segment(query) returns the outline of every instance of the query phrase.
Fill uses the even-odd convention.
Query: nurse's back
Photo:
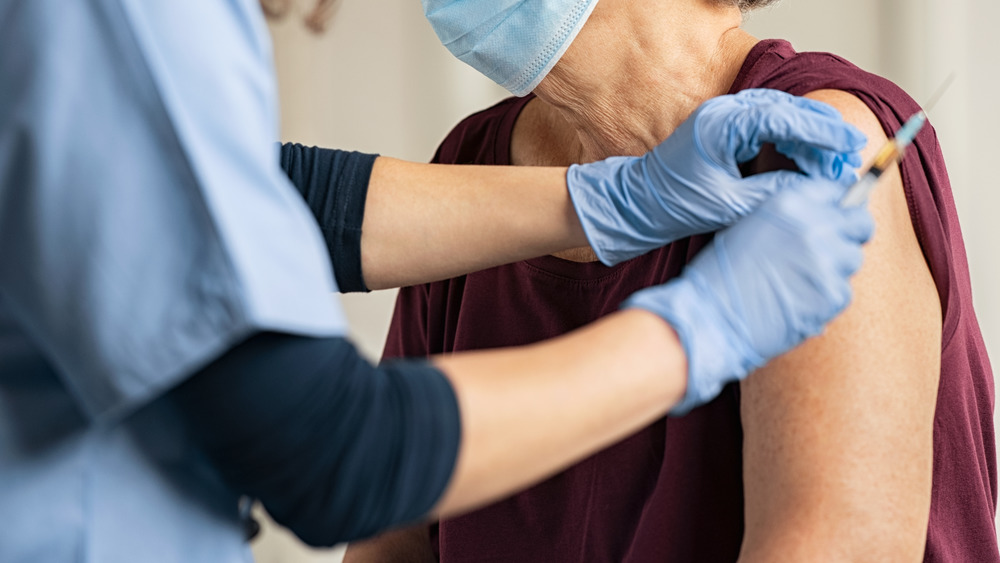
[[[219,478],[157,398],[254,331],[296,326],[300,333],[337,336],[344,326],[330,297],[329,266],[314,221],[281,172],[273,145],[277,135],[276,101],[268,38],[258,3],[252,0],[226,2],[113,0],[77,2],[0,0],[0,251],[0,504],[8,516],[0,530],[0,562],[87,562],[250,561],[236,495]],[[257,245],[262,236],[274,241],[276,232],[287,234],[304,253],[281,256],[282,272],[265,271],[281,245]]]

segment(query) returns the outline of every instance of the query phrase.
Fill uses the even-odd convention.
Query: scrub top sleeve
[[[346,331],[322,237],[310,213],[278,165],[276,91],[267,32],[256,0],[151,2],[144,0],[73,2],[34,0],[0,8],[0,32],[6,47],[0,51],[0,228],[0,295],[21,327],[43,351],[88,414],[93,418],[114,417],[149,401],[254,332],[263,330],[313,336],[340,336]]]
[[[362,226],[369,181],[377,155],[304,146],[293,142],[281,145],[281,165],[293,184],[305,200],[319,224],[332,262],[337,284],[342,292],[369,292],[363,278],[361,255]]]

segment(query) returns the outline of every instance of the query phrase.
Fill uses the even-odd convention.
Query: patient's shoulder
[[[899,168],[893,167],[875,188],[868,203],[877,225],[873,239],[864,247],[864,264],[852,280],[853,302],[822,334],[776,359],[740,385],[743,428],[747,534],[744,549],[749,559],[771,560],[778,556],[773,550],[780,546],[782,556],[797,560],[814,560],[839,549],[875,560],[899,559],[899,553],[920,557],[926,540],[931,500],[936,402],[941,374],[942,319],[937,290],[915,233]],[[873,109],[852,93],[827,88],[806,93],[810,97],[829,103],[870,138],[862,157],[868,162],[887,138]]]

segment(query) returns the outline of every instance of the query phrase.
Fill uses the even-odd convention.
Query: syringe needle
[[[953,71],[946,78],[942,84],[929,99],[927,103],[923,106],[925,113],[934,107],[947,91],[953,82],[957,74]]]
[[[927,118],[926,112],[938,102],[956,77],[953,71],[929,100],[924,109],[912,115],[897,132],[883,145],[872,164],[842,198],[840,203],[842,207],[850,207],[863,204],[867,199],[872,190],[878,182],[884,171],[901,159],[906,149],[913,141],[926,122]]]

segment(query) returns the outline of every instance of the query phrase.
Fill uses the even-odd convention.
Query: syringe
[[[902,159],[906,150],[926,123],[927,117],[925,111],[921,110],[911,116],[892,138],[890,138],[877,154],[872,165],[864,172],[856,183],[851,186],[840,202],[841,207],[849,207],[861,205],[866,201],[870,193],[881,177],[883,173]],[[945,81],[925,107],[929,110],[938,101],[951,84],[954,78],[953,72]]]
[[[851,207],[863,204],[884,172],[901,160],[904,155],[906,149],[913,141],[926,122],[927,118],[924,111],[919,111],[908,119],[906,123],[899,129],[893,138],[889,139],[876,156],[872,165],[848,191],[841,200],[841,207]]]

